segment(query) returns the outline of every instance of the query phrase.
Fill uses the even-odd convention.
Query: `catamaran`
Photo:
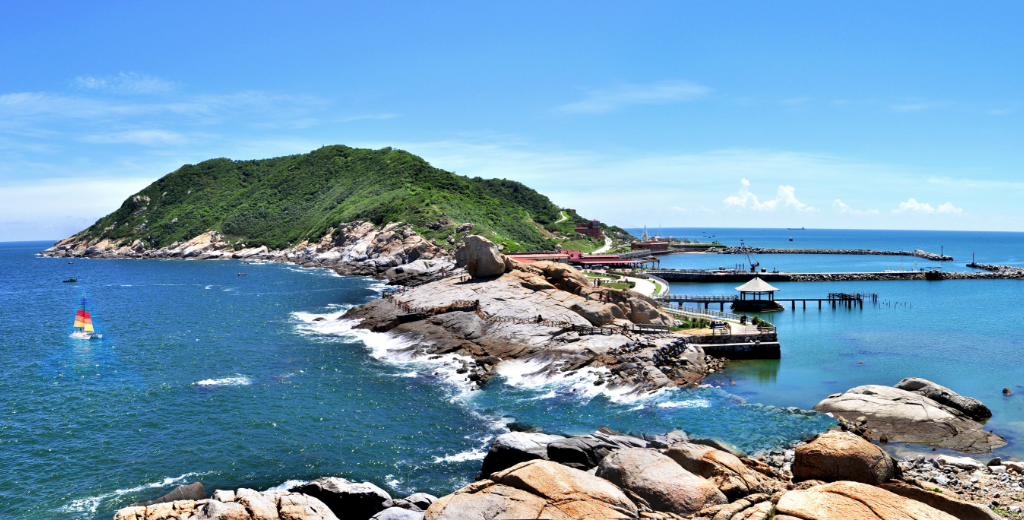
[[[100,339],[103,335],[95,333],[90,313],[86,310],[87,301],[84,295],[80,303],[79,308],[76,313],[73,327],[76,329],[69,337],[79,339]]]

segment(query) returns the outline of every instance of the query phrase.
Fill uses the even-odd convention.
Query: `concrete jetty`
[[[1005,268],[988,272],[961,272],[930,270],[926,271],[841,272],[831,273],[825,272],[809,273],[771,272],[755,273],[739,270],[675,270],[665,269],[653,270],[649,273],[671,282],[716,283],[725,282],[745,282],[757,277],[769,282],[813,282],[836,281],[885,281],[908,280],[952,280],[975,279],[1024,279],[1024,269],[1007,266],[999,266]]]
[[[955,259],[948,255],[936,254],[918,249],[911,251],[897,251],[862,249],[827,249],[805,248],[769,248],[745,246],[733,246],[717,250],[721,254],[807,254],[830,255],[864,255],[887,256],[909,256],[934,261],[952,261]]]

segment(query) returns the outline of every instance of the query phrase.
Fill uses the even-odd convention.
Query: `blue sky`
[[[1024,127],[1021,122],[1024,106],[1024,4],[929,2],[587,2],[446,3],[60,2],[7,3],[0,26],[0,240],[60,239],[117,208],[124,198],[177,167],[215,157],[246,159],[303,153],[324,144],[403,148],[457,174],[516,179],[585,214],[624,226],[676,226],[1024,230]]]

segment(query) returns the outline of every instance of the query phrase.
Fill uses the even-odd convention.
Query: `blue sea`
[[[651,396],[602,393],[586,370],[570,379],[547,379],[531,374],[539,367],[510,362],[499,381],[473,391],[456,371],[456,359],[419,360],[398,358],[388,350],[407,346],[400,340],[351,328],[353,323],[338,319],[348,308],[378,297],[384,285],[374,280],[282,264],[251,265],[233,261],[51,259],[37,256],[50,242],[0,243],[0,357],[0,518],[108,519],[122,506],[162,495],[180,484],[200,480],[208,489],[271,488],[329,475],[376,483],[399,497],[415,491],[445,495],[474,480],[490,441],[515,422],[554,432],[583,435],[603,426],[634,434],[663,433],[677,427],[695,435],[721,438],[751,452],[774,448],[829,427],[834,422],[820,414],[791,413],[759,402],[809,406],[821,385],[807,380],[806,395],[788,402],[801,384],[784,378],[789,363],[806,362],[788,349],[783,363],[743,366],[736,386],[668,391]],[[69,339],[77,303],[86,295],[100,340]],[[783,325],[786,349],[797,348],[788,338],[800,335]],[[79,283],[61,283],[74,276]]]

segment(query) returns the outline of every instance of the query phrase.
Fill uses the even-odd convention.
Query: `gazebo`
[[[782,305],[774,301],[774,292],[779,290],[756,276],[750,281],[736,288],[740,293],[739,298],[733,301],[732,310],[759,312],[765,312],[780,311],[784,309]]]

